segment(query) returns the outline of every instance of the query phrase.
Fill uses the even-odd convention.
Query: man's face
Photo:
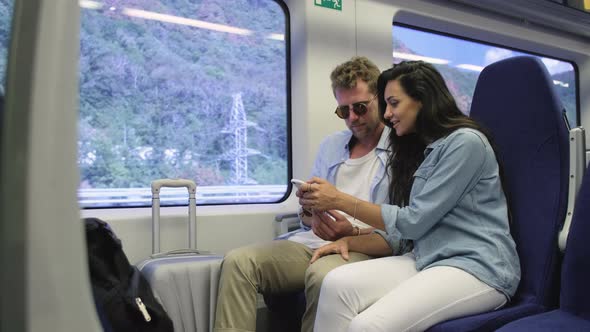
[[[344,119],[347,126],[352,132],[355,137],[360,141],[373,137],[375,131],[382,126],[378,113],[378,102],[376,96],[369,91],[368,83],[358,79],[356,87],[350,89],[338,88],[335,91],[335,97],[339,107],[342,107],[348,110],[348,116]],[[366,107],[367,111],[364,115],[359,115],[352,109],[362,110],[358,103],[363,103]]]

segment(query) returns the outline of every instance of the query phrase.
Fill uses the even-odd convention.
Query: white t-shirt
[[[370,186],[375,175],[380,165],[380,162],[374,149],[362,157],[353,159],[347,159],[344,163],[340,165],[337,171],[335,187],[340,191],[356,197],[361,200],[370,201]],[[315,249],[332,242],[321,239],[311,230],[297,233],[289,237],[289,240],[304,244],[312,249]],[[350,222],[361,229],[371,227],[347,214],[340,211],[339,212],[347,217]]]

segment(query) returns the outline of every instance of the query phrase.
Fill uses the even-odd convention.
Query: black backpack
[[[94,299],[101,322],[105,331],[120,332],[174,332],[173,324],[161,305],[154,296],[149,284],[136,267],[131,265],[122,249],[121,241],[114,234],[106,222],[96,218],[84,218],[87,242],[89,268]]]

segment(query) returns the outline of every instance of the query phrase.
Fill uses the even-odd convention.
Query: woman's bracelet
[[[355,198],[354,212],[353,215],[353,222],[356,221],[356,215],[358,199]],[[357,231],[356,236],[360,236],[361,232],[360,228],[357,226],[353,226],[356,230]]]

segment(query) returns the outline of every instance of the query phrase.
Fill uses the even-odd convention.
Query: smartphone
[[[323,214],[329,218],[330,220],[335,221],[336,221],[336,218],[329,213],[328,211],[324,211]]]
[[[294,185],[299,189],[301,189],[301,185],[302,185],[306,182],[298,179],[291,179],[291,183]]]

